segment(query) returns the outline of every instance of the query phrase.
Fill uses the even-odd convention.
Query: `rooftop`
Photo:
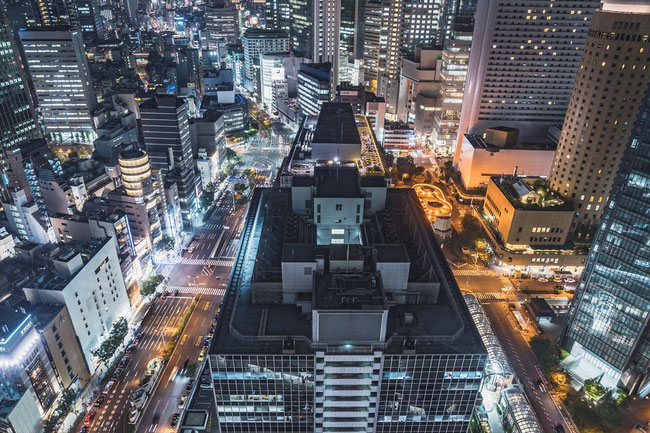
[[[318,143],[330,143],[335,144],[340,143],[344,144],[348,143],[350,144],[361,143],[359,132],[355,120],[355,116],[352,107],[349,103],[324,103],[321,110],[313,136],[312,141]]]
[[[336,166],[318,167],[314,169],[314,178],[317,189],[317,195],[324,198],[333,197],[340,197],[349,198],[360,197],[359,174],[357,169],[352,167],[341,167],[337,165]]]
[[[480,135],[465,134],[465,137],[470,144],[476,149],[484,149],[493,152],[497,152],[504,149],[519,150],[525,151],[526,150],[530,151],[534,150],[555,151],[556,147],[556,143],[551,139],[547,137],[540,138],[539,140],[528,140],[524,141],[520,140],[514,145],[509,145],[501,147],[488,144],[482,136]],[[495,129],[500,130],[506,127],[496,127],[490,129]]]
[[[530,176],[531,177],[509,176],[493,176],[491,180],[508,200],[513,207],[520,210],[537,211],[535,210],[556,211],[572,211],[573,207],[571,203],[566,200],[558,193],[550,189],[547,181],[543,178]]]
[[[353,310],[388,310],[386,340],[372,347],[391,353],[403,353],[407,349],[419,353],[486,353],[453,276],[434,236],[433,231],[419,205],[415,194],[410,189],[387,189],[386,209],[363,225],[363,245],[316,246],[314,240],[315,226],[303,217],[291,213],[291,193],[288,188],[259,188],[254,191],[215,333],[210,353],[282,353],[290,350],[299,353],[312,353],[318,344],[312,342],[312,315],[302,311],[300,305],[271,303],[253,300],[257,289],[265,295],[274,291],[282,281],[282,262],[317,262],[324,259],[324,272],[316,275],[311,293],[301,293],[295,302],[311,304],[313,308]],[[421,288],[421,296],[417,304],[399,304],[385,290],[373,270],[375,260],[409,263],[409,283]],[[333,260],[341,267],[348,262],[353,269],[329,269]],[[340,347],[326,346],[327,351],[346,350]],[[355,350],[371,349],[356,346]],[[411,262],[408,257],[420,258]]]

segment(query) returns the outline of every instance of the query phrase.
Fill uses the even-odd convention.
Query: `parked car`
[[[557,285],[553,286],[553,289],[556,290],[561,291],[565,290],[565,287],[561,285]]]
[[[206,382],[202,381],[200,385],[200,388],[203,389],[212,389],[213,385],[212,381]]]
[[[87,433],[88,431],[88,426],[82,426],[81,430],[80,428],[80,433]]]
[[[564,279],[564,282],[567,283],[574,283],[577,281],[572,277],[568,277]]]
[[[544,277],[540,277],[536,280],[539,282],[543,283],[547,283],[548,281],[548,279]]]
[[[179,423],[178,422],[180,416],[179,413],[175,413],[172,417],[170,425],[172,427],[177,427],[175,426]]]
[[[185,399],[186,401],[186,397],[184,394],[180,399],[178,404],[178,408],[181,409],[184,407]]]

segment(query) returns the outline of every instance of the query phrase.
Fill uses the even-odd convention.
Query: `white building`
[[[42,272],[24,287],[26,299],[33,304],[50,303],[66,305],[68,309],[80,345],[91,373],[98,367],[98,360],[90,353],[98,347],[108,335],[114,323],[121,317],[129,318],[131,308],[125,284],[122,276],[114,238],[91,239],[85,243],[73,243],[60,246],[56,254],[52,255],[52,266],[47,270]]]
[[[490,126],[507,126],[519,129],[523,138],[544,137],[550,125],[563,123],[593,12],[600,5],[600,1],[559,0],[552,2],[512,2],[508,0],[488,0],[479,3],[477,11],[457,142],[457,150],[465,134],[482,134]],[[458,163],[459,151],[455,152],[454,165]]]
[[[412,123],[390,122],[385,124],[383,145],[385,149],[398,153],[402,151],[409,151],[415,147],[416,141],[416,132]]]
[[[51,135],[51,139],[56,142],[75,142],[92,143],[96,136],[92,120],[92,113],[97,106],[96,96],[93,88],[81,33],[81,31],[68,28],[55,28],[44,27],[19,31],[21,41],[34,87],[39,108],[43,118],[45,132]]]
[[[245,87],[251,91],[259,94],[260,90],[259,74],[260,70],[260,58],[262,54],[269,53],[289,53],[289,35],[284,31],[256,29],[249,28],[245,33],[242,40],[244,49],[244,65]]]
[[[260,56],[261,78],[261,94],[262,105],[266,108],[268,112],[272,112],[274,105],[277,106],[277,100],[285,100],[291,96],[297,94],[297,83],[299,66],[307,60],[301,57],[296,57],[288,53],[266,53]]]
[[[4,227],[0,227],[0,262],[6,258],[11,257],[15,254],[15,241],[12,234],[11,236]]]
[[[25,189],[11,191],[12,198],[11,202],[3,202],[2,205],[5,211],[11,230],[16,233],[19,237],[27,241],[39,244],[45,244],[56,241],[48,218],[34,201],[29,201],[26,196]]]
[[[418,108],[415,103],[417,97],[420,92],[427,91],[440,91],[442,87],[441,78],[443,52],[439,49],[417,47],[414,56],[407,56],[402,59],[400,78],[398,103],[396,113],[398,120],[402,122],[412,121],[415,117],[415,112]]]

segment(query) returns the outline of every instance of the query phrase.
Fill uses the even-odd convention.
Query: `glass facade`
[[[222,432],[262,431],[269,432],[312,432],[314,424],[314,356],[286,355],[218,355],[210,358],[219,425]]]
[[[610,375],[626,373],[624,380],[631,389],[634,381],[643,378],[649,365],[650,347],[648,331],[648,316],[650,309],[650,203],[650,98],[646,97],[644,107],[641,111],[631,140],[617,176],[611,198],[594,242],[568,318],[566,336],[567,347],[574,349],[577,342],[595,365]]]
[[[377,432],[464,432],[468,430],[470,420],[481,384],[485,362],[485,355],[385,355],[384,360],[377,420]]]

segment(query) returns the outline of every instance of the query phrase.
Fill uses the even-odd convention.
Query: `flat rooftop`
[[[489,144],[485,140],[481,135],[466,134],[464,136],[471,145],[476,149],[488,150],[492,152],[497,152],[500,150],[513,150],[530,151],[534,150],[537,151],[541,150],[554,152],[556,148],[556,144],[550,137],[542,137],[538,140],[519,140],[516,144],[503,146],[501,147]],[[490,128],[494,130],[498,128]]]
[[[336,166],[317,167],[314,171],[314,178],[318,197],[327,198],[337,197],[346,198],[350,198],[361,197],[360,184],[358,170],[352,167],[342,167],[335,165]]]
[[[493,176],[491,180],[508,200],[515,209],[533,211],[573,211],[572,204],[550,188],[546,179],[538,177],[508,176]]]
[[[362,253],[354,256],[369,262],[367,250],[377,245],[377,258],[409,263],[409,282],[440,287],[435,300],[424,300],[417,304],[393,305],[384,297],[383,289],[373,286],[372,275],[364,269],[349,278],[341,278],[337,272],[326,272],[316,279],[311,296],[297,298],[297,302],[310,302],[313,308],[352,309],[357,308],[388,309],[387,340],[382,344],[386,353],[403,353],[406,347],[413,347],[414,353],[486,353],[455,280],[413,191],[409,189],[388,189],[386,209],[364,227]],[[291,215],[291,191],[287,188],[256,188],[252,198],[210,351],[211,354],[244,353],[258,354],[313,353],[311,313],[305,314],[298,305],[254,302],[252,286],[260,283],[265,291],[281,290],[281,270],[283,257],[296,262],[314,260],[330,248],[314,246],[313,238],[314,226]],[[358,296],[358,306],[345,305],[342,296]],[[412,219],[417,233],[410,232],[405,221]],[[336,248],[333,253],[334,259],[341,257]],[[410,263],[408,257],[419,257]],[[348,298],[345,303],[355,303]]]
[[[317,124],[314,132],[312,141],[319,143],[337,143],[350,144],[361,143],[355,120],[355,116],[352,107],[349,103],[336,103],[331,102],[323,104],[319,115]]]

